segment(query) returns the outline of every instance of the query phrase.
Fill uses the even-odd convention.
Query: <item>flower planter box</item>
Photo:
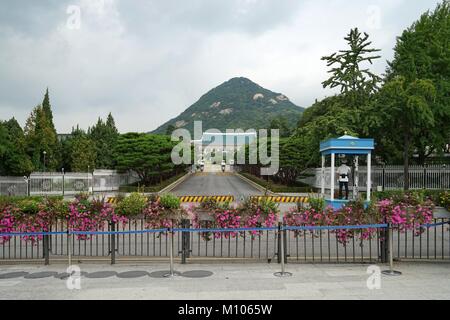
[[[199,221],[203,222],[204,221],[213,222],[215,221],[215,217],[212,215],[211,214],[209,210],[197,209],[195,211]]]
[[[163,212],[163,217],[164,219],[175,220],[180,220],[184,218],[184,215],[182,210],[180,209],[165,209],[161,212]]]
[[[436,206],[433,210],[433,214],[435,218],[450,218],[450,211],[443,207]]]

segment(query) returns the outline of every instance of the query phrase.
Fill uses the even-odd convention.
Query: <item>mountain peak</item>
[[[232,78],[220,85],[219,87],[228,87],[226,86],[235,87],[244,87],[246,86],[255,88],[261,88],[258,84],[249,79],[245,77],[236,77]]]
[[[255,84],[254,82],[249,79],[245,77],[236,77],[232,78],[225,83],[242,84]]]
[[[166,129],[170,126],[177,128],[185,128],[193,132],[193,121],[202,121],[203,131],[214,128],[223,131],[227,129],[251,129],[268,128],[271,120],[278,117],[284,117],[292,127],[294,127],[304,109],[295,105],[283,94],[273,92],[260,86],[249,79],[244,77],[234,77],[209,91],[176,118],[170,120],[155,130],[154,133],[166,133]]]

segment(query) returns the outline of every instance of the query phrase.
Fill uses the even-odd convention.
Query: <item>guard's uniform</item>
[[[339,175],[339,180],[338,178],[339,184],[339,198],[342,199],[342,188],[345,187],[345,199],[348,200],[349,189],[348,188],[349,179],[349,175],[351,171],[351,168],[344,164],[342,164],[339,168],[338,166],[337,172]]]

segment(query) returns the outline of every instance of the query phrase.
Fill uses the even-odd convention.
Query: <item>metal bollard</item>
[[[284,251],[285,243],[285,235],[284,231],[286,231],[282,229],[282,224],[280,221],[278,228],[279,235],[281,232],[282,238],[280,242],[281,243],[280,247],[282,247],[280,249],[282,253],[281,255],[279,254],[281,257],[281,266],[282,270],[283,271],[274,273],[275,276],[280,277],[288,277],[292,276],[292,273],[288,272],[285,271],[285,256]]]
[[[68,263],[70,267],[72,264],[72,234],[71,234],[69,229],[67,233],[68,239]]]
[[[388,245],[389,239],[389,231],[384,228],[380,231],[380,236],[381,238],[380,241],[380,248],[381,262],[383,263],[387,263],[389,258],[389,249]],[[385,240],[381,240],[382,239],[384,239]],[[389,230],[389,225],[388,228]]]
[[[172,278],[178,275],[178,273],[174,271],[174,258],[173,254],[174,250],[174,239],[173,224],[172,222],[172,227],[169,229],[170,235],[169,256],[170,254],[170,269],[169,273],[164,275],[164,277],[168,278]]]
[[[281,263],[282,259],[282,254],[284,257],[284,261],[287,262],[287,241],[286,230],[283,230],[278,232],[277,251],[277,262],[280,263]],[[281,242],[283,242],[283,247],[281,243]]]
[[[390,266],[389,270],[386,270],[382,271],[382,274],[390,276],[398,276],[402,274],[402,273],[393,269],[393,234],[391,225],[389,223],[388,227],[387,234],[388,235],[387,240],[389,243],[389,268]]]
[[[49,235],[44,235],[43,238],[43,247],[44,263],[45,265],[49,265],[49,254],[50,250],[49,245]]]
[[[181,262],[182,264],[186,264],[186,259],[190,257],[190,233],[188,232],[183,231],[182,234],[182,239],[181,244],[182,242],[181,258]],[[190,220],[186,219],[181,220],[181,225],[183,229],[187,229],[190,228]]]
[[[111,234],[111,265],[114,265],[116,262],[116,234]],[[115,223],[113,222],[110,223],[111,227],[111,231],[114,232],[115,230]]]

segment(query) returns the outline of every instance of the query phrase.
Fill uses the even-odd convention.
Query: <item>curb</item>
[[[236,173],[237,176],[251,185],[257,189],[261,192],[264,193],[266,192],[266,188],[265,188],[257,183],[247,178],[239,173]],[[271,191],[272,190],[267,189],[267,193],[270,195],[278,195],[278,194]]]
[[[162,194],[170,191],[187,179],[187,178],[191,176],[192,174],[190,171],[183,176],[174,182],[158,192],[156,194],[160,195]]]

